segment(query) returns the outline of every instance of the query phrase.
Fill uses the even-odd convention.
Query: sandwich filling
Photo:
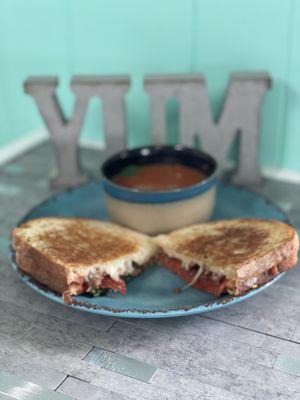
[[[245,281],[239,280],[236,278],[229,278],[222,274],[219,274],[206,268],[201,267],[197,264],[191,263],[188,265],[179,259],[168,255],[161,250],[158,255],[158,260],[160,264],[164,266],[177,275],[183,280],[188,283],[187,287],[191,286],[199,290],[207,292],[217,297],[226,293],[238,295],[252,288],[255,288],[268,281],[279,273],[281,269],[279,266],[272,266],[269,270],[249,279]]]
[[[107,273],[111,269],[103,267],[99,268],[96,267],[92,270],[84,274],[79,274],[73,273],[72,280],[68,287],[67,291],[63,294],[66,299],[71,295],[86,293],[96,296],[100,295],[108,290],[119,292],[126,295],[126,278],[137,276],[142,271],[145,266],[141,266],[133,261],[127,261],[122,263],[122,265],[116,263],[114,270],[112,274]]]

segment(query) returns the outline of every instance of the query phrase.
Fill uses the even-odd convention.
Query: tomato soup
[[[154,163],[153,164],[137,165],[131,165],[125,168],[118,174],[112,178],[112,181],[117,184],[125,187],[146,190],[155,190],[153,191],[170,190],[180,188],[188,187],[199,183],[207,178],[205,174],[199,170],[190,167],[175,163],[174,164]]]

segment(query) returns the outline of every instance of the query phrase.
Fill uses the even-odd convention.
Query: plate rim
[[[216,298],[204,303],[157,310],[145,309],[147,310],[133,309],[117,309],[112,307],[101,305],[85,303],[74,298],[72,304],[66,304],[63,300],[61,295],[48,288],[43,289],[41,285],[30,276],[19,269],[15,258],[15,252],[10,244],[9,249],[9,256],[13,270],[15,271],[23,283],[41,295],[59,304],[78,310],[94,314],[109,316],[129,318],[158,318],[179,317],[209,312],[233,305],[252,297],[272,285],[284,276],[285,272],[279,274],[266,283],[239,296],[226,296],[222,298]],[[99,184],[100,189],[102,180],[91,179],[87,182],[68,189],[58,191],[34,206],[15,224],[16,228],[29,219],[38,208],[62,195],[70,194],[76,190],[91,184]],[[266,196],[260,194],[241,185],[236,185],[225,182],[219,182],[225,186],[230,186],[249,193],[263,199],[269,205],[271,205],[281,213],[284,218],[282,221],[290,225],[292,225],[290,220],[283,209]]]
[[[59,304],[89,313],[101,315],[128,318],[156,318],[179,317],[204,313],[227,307],[231,305],[236,304],[250,298],[269,287],[282,278],[285,274],[285,271],[279,274],[266,283],[239,296],[226,296],[222,298],[213,299],[205,303],[190,305],[158,310],[127,309],[118,309],[103,305],[85,303],[82,301],[76,300],[76,295],[73,299],[72,303],[68,304],[64,302],[61,295],[49,288],[45,288],[30,276],[18,268],[15,258],[15,252],[10,246],[10,259],[13,270],[24,284],[32,289],[40,295],[49,299]]]

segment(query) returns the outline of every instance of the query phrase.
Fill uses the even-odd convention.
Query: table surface
[[[147,320],[129,320],[98,316],[73,310],[42,297],[23,284],[12,270],[8,257],[9,233],[18,220],[32,207],[50,195],[47,178],[54,163],[52,151],[48,144],[44,144],[0,168],[0,395],[0,399],[16,398],[37,399],[140,399],[211,399],[215,400],[256,399],[300,399],[300,294],[299,289],[300,267],[292,270],[270,288],[245,302],[210,313],[182,318]],[[253,189],[267,196],[284,209],[296,227],[300,229],[300,186],[267,180],[261,187]],[[101,157],[98,151],[82,150],[82,164],[97,178]]]

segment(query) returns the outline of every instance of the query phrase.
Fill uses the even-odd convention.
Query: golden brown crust
[[[196,257],[200,254],[212,254],[215,263],[224,263],[231,262],[235,265],[243,264],[247,261],[261,255],[262,248],[267,242],[270,237],[270,229],[280,229],[280,242],[275,245],[280,246],[284,245],[294,238],[295,230],[289,226],[278,221],[260,220],[246,218],[232,221],[220,221],[217,223],[212,222],[207,224],[209,230],[209,225],[215,229],[214,235],[207,235],[205,231],[189,240],[178,245],[176,250],[192,257]],[[267,224],[267,226],[262,225],[260,222]]]
[[[68,289],[68,275],[66,269],[62,265],[55,263],[47,258],[44,254],[40,252],[18,237],[13,232],[13,247],[16,252],[16,262],[18,267],[24,272],[31,276],[38,282],[47,286],[51,289],[62,294]]]
[[[161,235],[154,239],[157,245],[163,249],[168,255],[181,259],[185,264],[196,263],[214,272],[222,274],[231,279],[235,277],[246,279],[254,275],[266,271],[269,266],[281,264],[292,256],[294,265],[297,259],[298,245],[298,236],[295,230],[287,224],[278,221],[246,218],[242,219],[217,221],[192,226],[175,231],[168,235]]]
[[[113,265],[121,260],[125,264],[132,260],[142,264],[148,260],[154,247],[148,237],[112,223],[90,219],[72,218],[60,218],[51,217],[32,220],[25,223],[21,226],[14,229],[12,233],[12,246],[16,253],[16,261],[19,268],[31,276],[38,282],[62,294],[69,289],[73,294],[78,292],[76,279],[87,271],[95,271],[100,277],[105,273],[97,270],[98,266],[106,265],[105,262]],[[82,284],[79,291],[82,292]]]
[[[268,236],[268,232],[257,227],[245,226],[241,227],[237,226],[231,227],[222,226],[216,228],[216,234],[212,235],[206,235],[205,232],[198,235],[191,240],[185,243],[179,244],[176,249],[178,252],[182,252],[190,257],[194,257],[200,254],[213,254],[214,262],[219,263],[227,263],[228,261],[232,261],[236,264],[244,263],[243,262],[250,257],[252,260],[259,253],[261,248]],[[244,249],[242,253],[237,252],[237,249]]]
[[[92,228],[87,226],[81,221],[74,221],[62,232],[57,231],[51,232],[42,232],[37,239],[48,245],[47,254],[52,257],[59,258],[61,263],[66,265],[79,264],[89,264],[94,262],[96,257],[99,263],[106,262],[117,256],[120,257],[127,255],[135,251],[137,247],[135,243],[125,240],[121,237],[113,234],[107,233],[104,235],[100,232],[96,231]]]
[[[297,233],[291,228],[293,235],[290,239],[286,238],[281,244],[274,245],[274,249],[264,254],[260,257],[256,259],[250,260],[237,270],[237,276],[240,281],[249,279],[257,275],[265,272],[271,267],[275,265],[279,267],[281,272],[282,271],[286,270],[296,265],[298,260],[297,256],[299,247],[299,241]]]
[[[64,218],[68,223],[63,225],[63,229],[47,229],[41,230],[35,235],[34,242],[39,242],[43,244],[43,251],[49,259],[58,259],[62,265],[68,266],[93,263],[96,258],[99,263],[103,263],[117,257],[122,257],[135,251],[138,248],[134,241],[127,240],[126,237],[122,237],[119,232],[114,233],[109,231],[96,229],[92,226],[87,225],[87,221],[93,222],[93,220],[75,218],[70,219]],[[15,228],[12,235],[17,236],[18,232],[22,232],[25,228],[30,228],[30,221],[19,228]]]

